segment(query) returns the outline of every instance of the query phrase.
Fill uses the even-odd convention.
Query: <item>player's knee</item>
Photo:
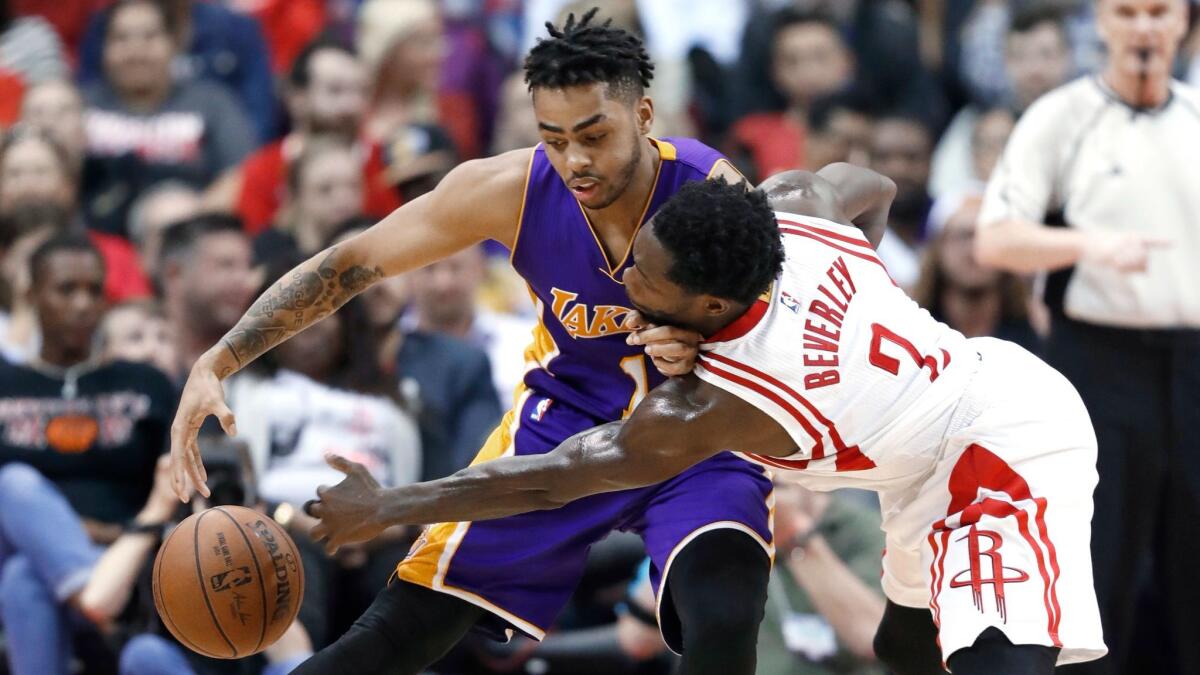
[[[13,462],[0,467],[0,507],[10,505],[27,505],[31,499],[35,499],[37,494],[44,489],[48,482],[42,474],[28,464],[17,462]]]
[[[723,640],[751,640],[756,639],[758,628],[764,616],[763,604],[752,602],[745,598],[745,602],[715,603],[705,610],[683,618],[683,629],[685,648],[689,645],[718,643]]]

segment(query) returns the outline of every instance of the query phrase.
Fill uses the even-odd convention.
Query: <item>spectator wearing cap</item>
[[[362,64],[351,48],[331,38],[318,38],[308,44],[293,61],[286,81],[284,97],[293,129],[286,137],[261,148],[225,174],[205,192],[205,203],[210,210],[237,213],[252,237],[269,228],[275,221],[288,195],[287,179],[290,165],[302,154],[309,139],[319,135],[335,135],[355,143],[364,189],[360,212],[378,219],[399,207],[401,201],[385,174],[387,167],[382,144],[363,140],[361,133],[367,102],[367,76]]]
[[[170,65],[177,46],[171,16],[161,3],[150,0],[124,0],[105,13],[103,58],[105,77],[88,85],[84,94],[88,105],[86,120],[89,154],[106,166],[106,179],[85,195],[92,227],[125,236],[127,212],[131,202],[147,187],[162,180],[177,179],[200,189],[237,162],[256,146],[253,130],[240,104],[222,84],[201,80],[174,79]]]
[[[167,14],[166,23],[171,32],[169,38],[175,46],[169,66],[178,79],[213,83],[234,96],[241,115],[249,118],[251,147],[275,137],[277,130],[277,107],[269,53],[259,23],[218,3],[193,0],[165,0],[159,3]],[[108,40],[108,25],[112,9],[93,15],[80,50],[79,67],[80,80],[86,87],[110,77],[108,61],[104,56]],[[126,0],[118,0],[117,6]]]

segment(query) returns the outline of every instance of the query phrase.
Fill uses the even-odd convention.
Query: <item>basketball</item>
[[[281,637],[297,615],[303,594],[304,580],[299,554],[293,541],[273,519],[252,509],[235,506],[218,506],[190,516],[167,536],[154,561],[152,589],[156,608],[165,626],[180,643],[201,655],[226,659],[242,658],[262,651]]]

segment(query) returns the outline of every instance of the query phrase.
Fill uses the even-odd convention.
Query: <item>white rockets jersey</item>
[[[861,230],[817,218],[777,212],[786,256],[782,272],[769,291],[744,315],[703,344],[695,375],[749,402],[772,417],[788,432],[800,450],[786,459],[745,455],[763,465],[804,472],[797,478],[812,488],[864,487],[881,488],[906,483],[929,471],[940,450],[951,415],[979,363],[978,354],[962,334],[939,322],[895,285]]]

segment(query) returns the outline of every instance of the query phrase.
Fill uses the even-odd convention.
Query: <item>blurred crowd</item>
[[[300,620],[266,655],[234,663],[201,658],[179,647],[158,620],[149,591],[149,565],[164,527],[206,504],[178,509],[161,464],[177,392],[195,359],[232,327],[259,292],[294,266],[425,193],[458,162],[536,144],[540,139],[519,66],[548,21],[592,7],[643,37],[655,63],[656,136],[694,136],[723,151],[754,182],[781,170],[848,160],[893,178],[899,190],[880,252],[895,280],[935,316],[968,336],[1002,336],[1037,352],[1049,322],[1024,279],[977,265],[971,250],[984,186],[1018,117],[1037,97],[1098,66],[1104,55],[1088,0],[41,0],[0,0],[0,467],[0,665],[16,675],[64,673],[281,673],[338,636],[365,608],[417,534],[405,528],[329,558],[306,537],[311,521],[298,507],[322,484],[339,480],[322,458],[331,451],[365,464],[384,486],[437,478],[466,465],[506,409],[523,371],[534,309],[501,244],[493,242],[376,286],[225,383],[239,436],[203,435],[215,503],[250,504],[274,516],[298,540],[308,581]],[[759,646],[761,673],[877,673],[870,640],[881,613],[878,512],[859,495],[819,495],[789,486],[777,494],[777,527],[821,532],[823,545],[776,568]],[[587,577],[546,642],[469,640],[436,668],[442,673],[667,673],[675,657],[661,644],[638,539],[615,534],[595,549]],[[1200,31],[1185,40],[1176,76],[1200,83]]]

